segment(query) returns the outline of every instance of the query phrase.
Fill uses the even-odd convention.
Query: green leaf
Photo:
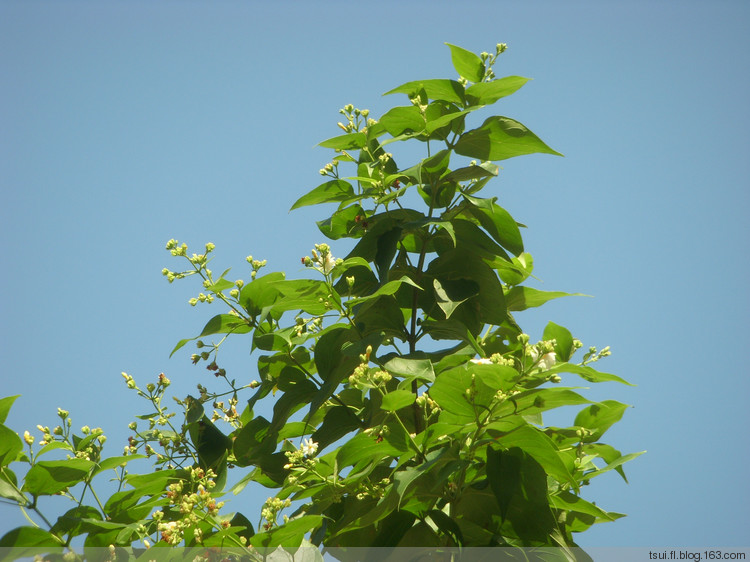
[[[12,406],[15,401],[20,395],[15,395],[0,399],[0,424],[4,423]]]
[[[499,505],[502,519],[508,521],[519,538],[530,541],[547,541],[550,533],[556,526],[556,520],[550,508],[547,493],[547,475],[543,467],[530,455],[518,447],[511,447],[505,450],[496,450],[488,446],[487,451],[487,474],[490,485]]]
[[[426,112],[426,121],[425,130],[429,135],[439,129],[448,125],[457,119],[465,115],[471,111],[469,108],[464,110],[456,111],[446,111],[434,116],[430,114],[432,112]]]
[[[198,337],[202,337],[215,334],[236,333],[247,333],[251,331],[251,328],[246,321],[233,314],[219,314],[209,320]]]
[[[0,424],[0,467],[3,467],[16,460],[19,453],[23,450],[23,443],[18,435],[13,430],[2,424]]]
[[[638,457],[647,451],[642,451],[640,452],[632,453],[618,457],[618,458],[610,462],[605,467],[585,474],[586,481],[592,478],[600,475],[614,469],[615,469],[627,483],[627,479],[621,467],[623,464]],[[600,444],[590,444],[593,445],[602,445]]]
[[[587,381],[592,383],[605,382],[618,382],[630,386],[635,386],[616,375],[599,371],[592,368],[592,367],[568,363],[560,363],[548,370],[546,374],[565,373],[570,373],[575,374]]]
[[[433,522],[443,534],[451,537],[455,543],[459,546],[463,545],[464,541],[463,535],[460,528],[455,520],[442,511],[437,509],[432,509],[427,514]]]
[[[580,411],[574,421],[575,425],[591,430],[592,433],[584,438],[584,442],[593,442],[598,441],[607,430],[615,423],[620,420],[625,411],[629,406],[613,400],[605,400],[605,401],[594,404]]]
[[[510,257],[510,262],[498,260],[494,265],[497,269],[502,280],[509,285],[518,285],[527,279],[533,271],[534,264],[532,255],[526,252],[523,252],[517,256]]]
[[[392,295],[397,292],[403,283],[408,284],[418,289],[422,290],[423,289],[408,277],[404,276],[402,278],[390,281],[384,284],[374,293],[365,297],[354,298],[346,302],[347,306],[351,307],[365,303],[383,296]]]
[[[353,431],[360,427],[360,423],[354,410],[344,406],[333,406],[326,414],[322,423],[311,437],[312,440],[318,443],[321,450]]]
[[[607,512],[595,505],[568,491],[562,491],[550,496],[550,504],[558,509],[591,515],[602,521],[613,521],[621,517],[621,514]]]
[[[406,533],[413,525],[416,519],[416,515],[408,511],[397,510],[389,514],[379,525],[379,531],[370,545],[375,548],[384,547],[393,547],[397,546]]]
[[[276,447],[276,440],[272,435],[269,439],[269,430],[271,423],[265,418],[260,416],[253,419],[242,427],[235,437],[233,444],[233,452],[240,466],[245,466],[255,463],[260,455],[272,453]]]
[[[482,81],[485,71],[485,66],[480,57],[470,51],[454,45],[447,43],[445,44],[451,49],[451,56],[453,65],[459,75],[472,82],[478,83]]]
[[[422,381],[433,382],[435,378],[435,373],[433,369],[432,362],[428,359],[417,359],[398,356],[391,358],[383,364],[383,368],[389,372],[404,378],[408,382],[415,379]]]
[[[73,458],[59,461],[40,461],[30,468],[26,476],[23,490],[33,495],[54,495],[83,481],[87,476],[92,467],[97,466],[93,462],[83,459]]]
[[[273,311],[278,312],[301,310],[315,316],[324,314],[330,309],[325,305],[325,301],[338,301],[338,296],[334,294],[329,298],[331,291],[326,282],[321,280],[300,279],[280,281],[275,284],[275,288],[280,294],[282,298],[277,299],[273,306]]]
[[[235,287],[235,283],[222,277],[230,270],[227,270],[217,281],[209,285],[205,288],[215,293],[219,293],[226,290],[231,289]]]
[[[472,364],[469,368],[471,372],[475,374],[477,380],[482,384],[493,390],[495,392],[499,390],[505,392],[513,388],[518,382],[522,375],[513,367],[507,365],[493,364]]]
[[[467,181],[485,178],[494,177],[499,174],[499,167],[491,162],[481,162],[481,163],[457,169],[451,172],[443,178],[446,181]]]
[[[16,478],[14,473],[7,468],[4,468],[4,470],[0,472],[0,497],[7,498],[24,506],[27,502],[26,498],[18,491]]]
[[[461,300],[453,300],[448,293],[439,280],[435,278],[433,282],[435,293],[436,301],[438,305],[444,312],[446,319],[449,319],[458,306],[470,298],[478,293],[478,285],[468,280],[460,280],[452,282],[446,281],[446,285],[450,287],[455,296],[456,292],[466,294],[465,298],[455,297]]]
[[[442,373],[436,377],[435,381],[429,390],[429,395],[442,409],[460,417],[474,419],[475,415],[475,407],[467,398],[466,391],[470,388],[471,384],[472,374],[464,369],[460,367]]]
[[[415,402],[416,396],[411,390],[394,390],[384,395],[382,400],[381,407],[384,411],[394,412],[402,408],[409,406]]]
[[[558,360],[565,362],[569,360],[574,350],[573,345],[573,337],[569,330],[562,326],[558,325],[553,322],[549,322],[545,328],[542,336],[545,341],[555,340],[554,349]]]
[[[330,138],[319,143],[318,146],[336,150],[343,150],[362,149],[367,143],[367,138],[366,134],[359,132],[350,133]]]
[[[509,76],[488,82],[476,83],[466,89],[466,96],[472,106],[481,106],[493,104],[498,100],[512,94],[522,87],[530,79],[518,76]]]
[[[577,490],[578,485],[571,473],[572,466],[568,467],[561,454],[551,439],[539,430],[526,423],[508,432],[502,432],[498,440],[498,444],[507,450],[516,446],[535,459],[543,468],[545,472],[561,483],[569,483]],[[493,429],[493,424],[489,424],[488,429]]]
[[[204,327],[201,333],[196,337],[180,340],[170,354],[170,357],[187,343],[199,338],[214,334],[235,333],[241,334],[251,332],[251,328],[246,321],[233,314],[219,314],[210,319]]]
[[[590,296],[578,293],[568,293],[556,291],[542,291],[530,287],[520,286],[516,286],[505,292],[506,303],[509,311],[521,311],[530,308],[540,306],[551,300],[562,297],[571,296]]]
[[[527,154],[542,153],[563,156],[558,152],[552,149],[521,123],[512,119],[501,116],[496,116],[486,119],[481,127],[465,132],[460,138],[453,148],[457,154],[473,158],[496,161]]]
[[[349,440],[339,449],[336,458],[339,469],[359,463],[361,461],[368,459],[380,461],[387,457],[399,457],[403,451],[393,446],[386,440],[378,442],[374,437],[361,433]]]
[[[392,262],[397,250],[397,246],[403,231],[402,227],[397,226],[379,235],[377,241],[374,262],[381,284],[385,281]]]
[[[0,540],[0,547],[4,548],[35,547],[58,547],[63,545],[62,541],[49,532],[37,527],[28,527],[18,527],[5,534]],[[15,555],[19,555],[22,553],[16,550]]]
[[[496,241],[502,246],[517,256],[523,252],[523,240],[517,223],[507,211],[495,203],[497,198],[485,199],[464,195],[467,204],[465,208],[469,215],[473,216],[492,237]]]
[[[316,223],[319,229],[324,235],[330,239],[335,240],[345,237],[359,237],[363,231],[361,223],[357,221],[357,217],[363,217],[365,213],[360,205],[351,205],[334,213],[330,218],[320,221]]]
[[[481,327],[477,322],[495,325],[501,325],[507,318],[507,313],[502,286],[495,272],[485,263],[461,248],[460,242],[456,249],[443,252],[440,256],[432,261],[428,267],[427,274],[437,279],[454,301],[460,300],[469,296],[473,285],[476,296],[469,297],[467,301],[451,315],[451,320],[456,319],[462,321],[476,335]],[[434,288],[430,286],[431,292],[425,292],[424,296],[437,298],[434,294]]]
[[[226,459],[227,452],[232,446],[232,441],[218,429],[205,414],[202,419],[191,425],[190,430],[191,439],[196,448],[201,466],[203,469],[212,468],[214,472],[219,473]]]
[[[279,293],[275,286],[286,278],[284,272],[274,272],[257,278],[242,287],[239,298],[239,303],[251,316],[256,317],[260,315],[272,305],[274,304],[279,297]]]
[[[102,516],[98,510],[91,506],[82,505],[71,509],[59,517],[51,529],[51,532],[59,536],[66,536],[64,535],[77,536],[85,533],[85,523],[82,521],[87,519],[96,520],[102,520]]]
[[[415,81],[408,82],[389,91],[382,95],[386,95],[401,93],[406,94],[410,99],[416,97],[423,90],[428,99],[445,101],[462,105],[465,99],[464,88],[462,84],[455,80],[441,79],[427,79],[429,80]]]
[[[131,462],[131,461],[146,458],[148,458],[144,455],[137,454],[133,455],[121,456],[107,458],[101,461],[96,469],[95,468],[94,475],[109,469],[115,469],[124,464]]]
[[[413,106],[408,106],[404,107],[394,107],[387,112],[380,118],[379,122],[392,137],[397,137],[403,134],[413,135],[422,132],[425,128],[425,118],[417,107]]]
[[[289,210],[293,210],[305,206],[346,200],[354,195],[354,190],[351,183],[338,179],[323,183],[311,191],[297,200]]]

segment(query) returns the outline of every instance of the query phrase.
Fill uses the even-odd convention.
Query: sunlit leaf
[[[394,412],[398,410],[414,403],[416,396],[414,393],[408,390],[394,390],[384,395],[382,400],[381,407],[382,409],[390,412]]]
[[[340,150],[349,150],[363,148],[367,142],[367,137],[364,133],[358,132],[353,132],[343,135],[333,137],[319,143],[318,146],[331,149]]]
[[[73,458],[59,461],[40,461],[30,468],[26,476],[23,490],[35,495],[53,495],[75,485],[84,480],[95,463],[84,459]]]
[[[575,419],[574,424],[577,426],[584,427],[592,432],[584,438],[584,442],[593,442],[598,441],[605,432],[615,423],[620,420],[625,411],[629,406],[613,400],[607,400],[594,404],[580,411]]]
[[[453,65],[459,75],[472,82],[481,82],[484,76],[485,66],[481,58],[472,52],[460,47],[447,43],[445,44],[450,48]]]
[[[4,423],[12,406],[15,401],[20,395],[15,395],[7,397],[0,398],[0,424]]]
[[[325,182],[297,200],[289,210],[293,210],[304,206],[330,202],[344,201],[354,195],[354,191],[352,185],[348,182],[338,179]]]
[[[23,443],[18,435],[9,428],[4,425],[0,424],[0,467],[4,466],[16,460],[18,453],[22,451],[23,447]]]
[[[524,286],[514,286],[505,293],[506,303],[509,311],[521,311],[530,308],[540,306],[551,300],[562,297],[571,296],[589,296],[579,293],[569,293],[557,291],[543,291]]]
[[[538,153],[542,153],[563,156],[558,152],[552,149],[521,123],[507,117],[496,116],[488,118],[479,128],[465,132],[459,139],[454,148],[457,154],[473,158],[496,161],[518,156]]]
[[[464,100],[464,88],[457,80],[439,79],[428,79],[430,80],[414,81],[408,82],[387,92],[382,95],[387,95],[399,93],[405,94],[411,98],[415,97],[420,91],[424,91],[428,98],[434,100],[440,100],[459,104],[463,104]]]
[[[501,98],[512,94],[522,87],[530,79],[518,76],[509,76],[503,78],[497,79],[490,82],[477,83],[470,86],[466,89],[466,97],[473,106],[489,105],[494,103]]]
[[[6,533],[0,540],[0,547],[5,548],[15,548],[14,552],[18,557],[22,554],[18,549],[21,547],[59,547],[63,545],[62,541],[47,531],[37,527],[25,526],[27,527],[18,527]]]

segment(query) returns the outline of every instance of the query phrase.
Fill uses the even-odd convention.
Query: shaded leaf
[[[578,485],[571,473],[572,466],[568,467],[566,462],[551,439],[539,430],[526,423],[506,433],[504,431],[497,440],[499,445],[506,449],[517,447],[521,449],[541,465],[545,472],[561,483],[569,483],[577,490]],[[489,424],[488,429],[494,429],[493,424]]]
[[[528,541],[547,541],[550,533],[556,526],[555,518],[550,508],[547,493],[547,475],[541,465],[530,455],[518,447],[514,447],[504,450],[497,450],[487,447],[487,474],[490,485],[499,505],[502,519],[508,521],[519,538]]]

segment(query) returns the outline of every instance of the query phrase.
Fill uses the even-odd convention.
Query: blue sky
[[[504,41],[510,47],[496,66],[496,74],[535,78],[492,110],[521,121],[566,157],[530,156],[505,161],[500,176],[486,190],[528,228],[523,235],[544,289],[586,293],[596,297],[556,301],[517,318],[532,336],[539,336],[548,319],[564,325],[587,345],[611,346],[614,355],[600,367],[629,379],[636,387],[609,385],[592,389],[590,397],[616,399],[634,405],[605,440],[625,452],[649,451],[627,467],[629,486],[610,473],[589,488],[587,498],[629,517],[596,527],[579,537],[581,546],[747,546],[750,498],[747,475],[750,383],[742,335],[749,315],[750,67],[747,46],[750,5],[745,2],[381,2],[377,3],[227,2],[0,2],[0,228],[4,273],[0,281],[1,395],[22,394],[7,423],[19,431],[56,423],[56,407],[69,409],[76,425],[103,426],[113,455],[121,453],[131,415],[145,408],[125,387],[119,373],[126,370],[144,385],[164,371],[182,396],[214,377],[189,362],[190,347],[168,359],[177,340],[194,335],[218,309],[192,308],[186,302],[201,289],[189,280],[169,286],[160,271],[175,266],[163,245],[174,237],[199,251],[208,240],[216,244],[214,271],[233,266],[233,276],[248,278],[245,255],[268,260],[268,269],[302,277],[299,259],[323,239],[313,222],[327,216],[323,207],[287,212],[297,198],[321,182],[318,171],[330,158],[316,143],[337,134],[338,109],[349,103],[379,115],[402,100],[380,94],[411,79],[454,77],[446,41],[479,52]],[[224,366],[239,380],[256,378],[246,341],[238,337],[223,353]],[[254,490],[231,501],[236,509],[255,513],[268,492]],[[0,504],[0,534],[23,522],[17,512]],[[348,247],[333,245],[335,255],[344,255]]]

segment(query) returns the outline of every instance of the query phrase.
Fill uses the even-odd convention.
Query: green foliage
[[[570,294],[537,290],[521,285],[533,272],[533,259],[524,247],[519,223],[494,198],[477,195],[500,170],[493,161],[534,153],[560,155],[522,124],[508,117],[491,116],[471,129],[473,114],[522,88],[526,77],[494,78],[493,65],[506,46],[500,44],[491,56],[448,45],[458,79],[411,81],[387,92],[406,95],[410,104],[391,108],[379,121],[349,104],[341,110],[343,133],[319,144],[335,152],[320,173],[326,180],[298,199],[291,208],[332,203],[334,212],[317,224],[329,240],[354,239],[349,255],[336,259],[329,244],[318,244],[302,262],[316,274],[314,279],[287,280],[283,273],[260,274],[266,262],[248,257],[251,281],[229,281],[227,270],[216,278],[208,266],[214,245],[188,257],[187,246],[170,239],[166,249],[189,264],[186,271],[162,271],[169,281],[198,274],[204,290],[190,304],[221,300],[231,312],[213,316],[196,337],[179,341],[172,353],[197,339],[193,363],[203,362],[229,389],[219,393],[198,385],[199,396],[177,400],[185,418],[178,424],[162,402],[170,381],[163,375],[143,390],[125,373],[126,385],[149,403],[152,411],[131,424],[134,434],[124,456],[103,458],[103,432],[86,428],[74,435],[67,411],[58,411],[62,423],[53,430],[40,426],[42,447],[34,452],[35,438],[0,425],[0,496],[39,516],[45,524],[15,529],[0,539],[1,546],[69,546],[73,537],[86,536],[86,545],[130,548],[135,541],[159,545],[265,547],[310,545],[376,547],[411,546],[474,547],[498,546],[575,547],[574,534],[619,516],[581,498],[581,488],[596,476],[615,469],[624,479],[623,464],[638,454],[625,455],[600,440],[628,407],[613,400],[592,403],[573,387],[561,387],[562,376],[577,376],[588,382],[626,381],[590,366],[610,352],[592,348],[576,363],[573,358],[582,345],[567,329],[550,321],[540,342],[532,344],[511,314]],[[245,335],[257,358],[258,381],[235,382],[217,363],[218,349],[228,336]],[[252,480],[274,491],[254,524],[243,513],[222,514],[218,498],[228,490],[238,494]],[[52,523],[39,510],[39,499],[51,495],[67,495],[76,506]],[[404,167],[389,150],[403,142],[421,143],[426,157]],[[543,413],[561,407],[582,407],[569,428],[544,425]],[[93,491],[93,478],[114,470],[119,489],[103,503]],[[128,463],[148,457],[156,469],[142,474],[129,473]],[[29,466],[22,485],[8,466],[15,462]],[[0,399],[0,422],[4,422],[15,397]],[[254,414],[258,403],[272,401],[270,419]],[[67,458],[39,460],[54,450]],[[242,471],[240,478],[228,478],[231,469]]]

